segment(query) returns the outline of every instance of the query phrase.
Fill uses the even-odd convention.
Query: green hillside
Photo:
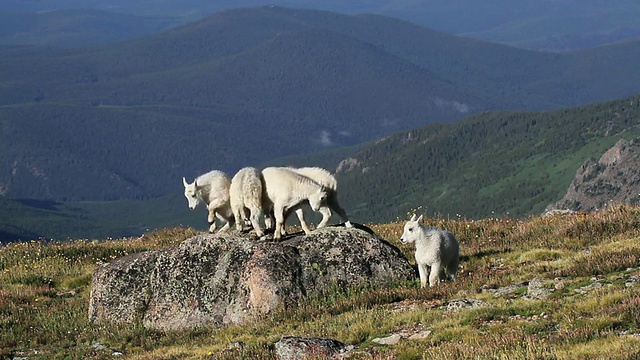
[[[10,200],[0,196],[0,243],[18,241],[58,238],[58,239],[81,238],[85,234],[96,233],[101,224],[89,222],[85,214],[66,209],[63,203],[43,201]]]
[[[354,169],[339,176],[341,197],[355,221],[387,221],[404,216],[410,210],[419,208],[428,213],[451,217],[460,216],[474,218],[510,215],[518,217],[541,213],[549,203],[556,201],[564,195],[577,170],[588,158],[600,156],[620,138],[632,139],[640,135],[640,95],[629,98],[587,106],[540,113],[532,112],[501,112],[482,114],[454,124],[434,124],[418,129],[393,135],[362,149],[352,156],[360,164]]]
[[[85,239],[89,240],[136,236],[168,227],[190,227],[200,230],[208,229],[206,208],[202,207],[192,210],[188,209],[186,200],[181,193],[171,195],[150,200],[140,201],[64,202],[29,200],[13,200],[0,196],[0,243],[43,239],[64,241],[71,239]]]

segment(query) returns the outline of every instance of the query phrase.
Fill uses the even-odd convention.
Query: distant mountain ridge
[[[229,11],[164,33],[113,45],[71,49],[0,47],[0,139],[6,146],[0,149],[0,189],[6,197],[48,199],[63,201],[90,200],[148,199],[175,192],[182,176],[194,177],[215,167],[231,173],[242,166],[259,164],[277,158],[361,143],[434,122],[451,122],[479,112],[500,109],[544,110],[613,99],[637,93],[640,88],[640,77],[633,60],[640,59],[640,43],[628,43],[595,50],[564,54],[544,54],[447,35],[394,19],[374,15],[351,16],[319,11],[265,7]]]
[[[75,47],[117,42],[161,32],[170,28],[180,25],[177,19],[169,17],[163,18],[137,16],[129,14],[122,14],[92,9],[81,8],[83,9],[67,9],[34,13],[7,11],[0,11],[0,45],[30,45],[64,47]]]
[[[564,0],[560,1],[498,0],[483,1],[471,0],[459,0],[454,2],[446,0],[417,1],[375,0],[354,2],[306,0],[287,0],[283,1],[270,1],[270,5],[322,10],[347,14],[375,14],[393,17],[449,33],[527,49],[556,52],[590,48],[636,39],[640,36],[640,4],[633,0]],[[264,5],[261,0],[186,0],[177,2],[173,0],[113,0],[109,1],[77,0],[59,0],[37,1],[5,0],[0,3],[0,20],[3,12],[10,12],[4,21],[0,21],[0,44],[44,44],[55,46],[61,45],[97,43],[137,38],[147,34],[146,30],[157,26],[160,19],[165,25],[163,30],[204,18],[213,14],[231,9]],[[100,18],[90,14],[69,16],[69,9],[76,11],[102,11]],[[137,16],[135,20],[121,22],[127,16]],[[82,21],[83,17],[92,18],[90,22]],[[47,31],[42,31],[42,24],[47,25]]]

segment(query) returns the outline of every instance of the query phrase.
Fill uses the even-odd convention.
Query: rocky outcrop
[[[297,235],[280,242],[256,240],[248,235],[234,232],[198,235],[171,249],[133,254],[99,267],[93,275],[88,317],[94,322],[102,321],[131,323],[140,320],[145,327],[164,330],[183,329],[201,326],[218,326],[241,323],[271,312],[292,306],[310,294],[368,284],[380,286],[399,280],[416,278],[415,270],[397,248],[373,234],[354,228],[331,227],[316,230],[309,236]]]
[[[275,344],[276,352],[280,360],[322,359],[334,359],[339,357],[354,349],[354,345],[348,345],[333,339],[294,337],[284,337]]]
[[[598,161],[588,160],[578,170],[574,179],[570,185],[565,196],[559,201],[548,206],[546,210],[548,212],[558,209],[563,209],[577,211],[594,211],[602,209],[609,205],[630,204],[640,204],[640,144],[638,140],[630,141],[621,139],[615,145],[602,155]]]
[[[340,174],[349,172],[361,165],[361,161],[355,158],[349,158],[342,160],[338,165],[336,169],[336,174]]]

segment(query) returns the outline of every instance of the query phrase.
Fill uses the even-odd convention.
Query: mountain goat
[[[313,211],[318,211],[321,206],[326,205],[328,194],[326,188],[310,178],[302,175],[289,168],[269,167],[262,170],[266,192],[267,199],[266,203],[265,214],[270,214],[272,209],[275,220],[275,226],[274,239],[281,239],[284,226],[285,214],[291,209],[295,208],[305,201],[308,201]],[[304,217],[300,216],[301,212],[295,211],[298,215],[303,229],[306,234],[310,234],[310,230],[304,221]]]
[[[436,228],[426,227],[421,224],[422,218],[422,214],[418,219],[414,213],[412,217],[405,225],[403,234],[400,239],[402,243],[415,243],[415,257],[419,272],[421,287],[426,287],[427,279],[427,267],[431,267],[428,279],[430,287],[436,285],[441,279],[445,279],[447,275],[451,281],[454,279],[459,265],[459,245],[454,235],[448,231]]]
[[[264,231],[260,224],[260,219],[263,214],[263,201],[264,181],[261,173],[258,169],[251,167],[246,167],[239,170],[232,179],[229,192],[231,208],[235,218],[237,230],[242,230],[246,217],[246,210],[249,210],[249,218],[254,229],[259,237],[264,236]]]
[[[196,178],[193,183],[188,183],[183,176],[184,194],[188,201],[189,208],[193,210],[202,202],[206,204],[208,211],[208,223],[210,224],[209,231],[213,233],[216,229],[216,218],[226,223],[219,231],[227,231],[234,221],[233,213],[231,209],[229,196],[230,182],[229,178],[222,172],[217,170],[213,170]]]
[[[345,223],[345,227],[354,227],[349,220],[345,211],[339,204],[337,196],[337,180],[330,172],[322,168],[316,167],[304,167],[302,168],[292,168],[292,170],[302,175],[307,176],[326,188],[328,195],[325,206],[321,206],[319,210],[323,216],[322,221],[318,224],[317,228],[321,228],[326,226],[332,214],[331,211],[332,210],[339,214],[339,215]],[[301,215],[297,212],[302,212],[301,208],[296,210],[299,219]]]

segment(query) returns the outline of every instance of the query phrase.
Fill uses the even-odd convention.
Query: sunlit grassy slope
[[[532,217],[527,219],[489,218],[473,221],[463,219],[426,219],[427,224],[449,229],[461,242],[461,268],[456,281],[421,290],[416,282],[399,284],[391,288],[350,289],[311,298],[286,312],[274,314],[255,323],[221,329],[208,328],[179,332],[162,332],[147,330],[140,325],[97,325],[89,322],[87,315],[91,276],[97,265],[134,252],[171,247],[198,232],[190,228],[176,228],[157,231],[141,237],[98,242],[81,240],[47,244],[39,242],[14,243],[0,248],[0,358],[26,357],[30,359],[75,358],[95,359],[108,358],[119,352],[132,359],[268,359],[276,357],[274,343],[284,336],[327,337],[358,346],[348,358],[359,359],[632,359],[640,356],[640,207],[627,206],[609,209],[598,213]],[[554,284],[550,296],[539,299],[523,299],[526,288],[496,296],[495,290],[511,285],[529,282],[535,278]],[[413,249],[398,242],[404,221],[386,224],[368,224],[381,237],[397,245],[413,263]],[[423,340],[402,339],[397,345],[384,346],[373,343],[373,339],[397,333],[410,333],[417,331],[431,331]],[[487,302],[491,306],[453,312],[444,310],[443,305],[456,298],[471,298]],[[228,347],[241,341],[245,347]]]

